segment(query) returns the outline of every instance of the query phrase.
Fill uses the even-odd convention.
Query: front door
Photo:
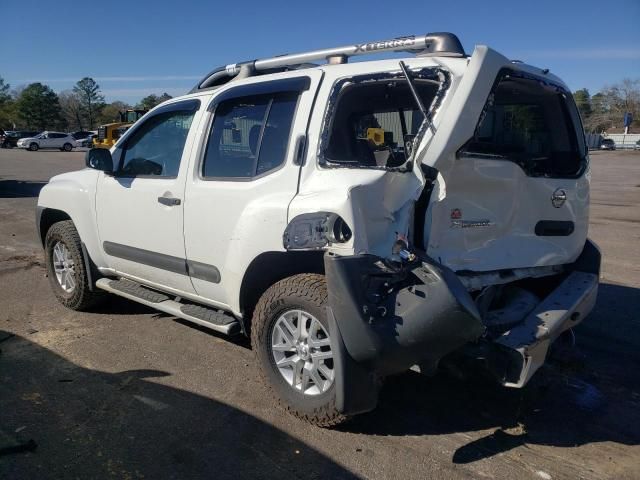
[[[115,175],[102,174],[98,182],[96,203],[98,228],[102,244],[109,266],[119,273],[149,283],[188,293],[194,292],[187,270],[183,231],[184,190],[190,152],[196,129],[191,126],[199,121],[200,100],[188,100],[170,104],[162,107],[131,130],[113,152]]]

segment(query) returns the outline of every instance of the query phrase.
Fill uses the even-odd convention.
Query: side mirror
[[[106,173],[113,173],[113,160],[110,152],[108,149],[100,148],[93,148],[88,150],[85,156],[86,167],[102,171]]]

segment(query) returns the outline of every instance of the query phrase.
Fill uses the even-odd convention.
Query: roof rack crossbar
[[[211,87],[223,76],[234,77],[239,74],[243,66],[247,72],[247,65],[250,64],[249,70],[257,72],[295,66],[321,60],[331,63],[345,63],[349,57],[389,52],[410,52],[419,55],[464,56],[465,52],[457,36],[447,32],[438,32],[424,35],[399,37],[384,41],[370,42],[293,54],[289,54],[258,60],[227,65],[216,69],[208,74],[197,86],[194,90]]]

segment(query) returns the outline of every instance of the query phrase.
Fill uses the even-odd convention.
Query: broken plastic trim
[[[389,72],[361,75],[343,79],[335,83],[328,100],[321,130],[322,133],[318,145],[317,157],[320,165],[329,168],[342,168],[376,170],[403,172],[411,171],[415,159],[416,145],[420,144],[429,127],[429,122],[424,119],[414,139],[410,155],[403,166],[393,167],[354,165],[349,165],[332,161],[325,156],[324,152],[329,142],[329,138],[333,124],[336,107],[345,87],[356,84],[406,79],[404,73],[400,70],[395,72]],[[411,70],[412,79],[434,82],[438,84],[438,89],[427,111],[428,118],[433,118],[441,105],[445,94],[450,85],[450,73],[442,68],[432,67],[427,67],[417,70]]]
[[[332,243],[346,243],[352,238],[352,231],[342,217],[334,213],[326,212],[316,212],[314,213],[307,213],[296,216],[287,226],[283,235],[283,245],[286,250],[317,250],[322,249]]]

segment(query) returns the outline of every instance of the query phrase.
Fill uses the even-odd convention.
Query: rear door
[[[244,269],[258,255],[267,251],[284,251],[282,235],[287,225],[288,206],[296,194],[300,169],[295,160],[302,135],[306,130],[313,101],[322,75],[320,71],[309,71],[301,75],[226,88],[215,95],[208,109],[209,115],[197,158],[197,168],[187,180],[185,210],[185,236],[187,259],[198,267],[191,272],[193,283],[198,294],[220,304],[236,308]]]
[[[492,88],[472,136],[456,150],[437,159],[433,164],[440,172],[442,179],[438,194],[432,196],[429,212],[428,253],[455,270],[483,271],[564,264],[575,260],[584,246],[588,226],[589,180],[587,173],[587,155],[580,120],[570,92],[546,79],[502,68]]]
[[[39,143],[39,148],[51,148],[55,140],[52,136],[54,134],[50,133],[46,133],[48,134],[43,134],[38,143]]]

